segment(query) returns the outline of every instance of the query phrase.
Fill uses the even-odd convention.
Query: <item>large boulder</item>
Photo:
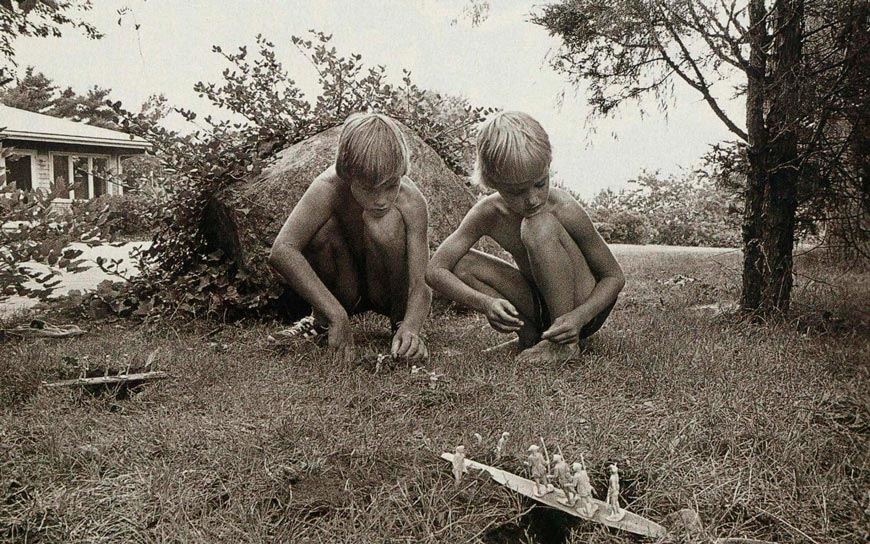
[[[282,225],[314,178],[334,162],[341,127],[334,127],[291,146],[278,153],[275,161],[253,179],[234,184],[219,192],[208,204],[204,219],[203,229],[210,247],[222,249],[248,276],[253,283],[263,288],[272,288],[279,284],[267,263],[269,250]],[[463,179],[448,168],[435,151],[404,125],[403,130],[411,155],[411,171],[409,175],[427,199],[429,208],[429,236],[431,248],[435,247],[458,226],[464,215],[476,200]]]

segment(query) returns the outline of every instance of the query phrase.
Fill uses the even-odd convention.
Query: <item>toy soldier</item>
[[[563,491],[566,497],[568,496],[568,489],[571,483],[571,471],[569,465],[563,459],[562,455],[554,454],[553,457],[553,471],[552,478],[555,482],[555,486]]]
[[[548,491],[547,482],[547,470],[544,458],[540,451],[540,448],[536,445],[531,445],[528,450],[529,454],[527,463],[529,467],[531,475],[531,479],[535,482],[534,495],[538,497],[546,495]]]
[[[496,461],[500,460],[505,451],[506,444],[510,434],[509,432],[503,432],[497,443],[496,447],[494,451]]]
[[[606,503],[607,501],[609,508],[609,514],[606,519],[610,521],[619,521],[624,517],[625,511],[619,507],[619,499],[620,485],[617,465],[614,463],[610,465],[610,471],[609,484]]]
[[[457,445],[455,450],[452,463],[453,467],[453,472],[457,486],[459,484],[464,473],[469,472],[465,466],[465,447],[462,445]]]
[[[574,473],[572,477],[572,485],[576,494],[572,506],[576,506],[578,513],[586,517],[590,517],[594,514],[598,507],[592,500],[592,496],[593,488],[590,483],[588,475],[582,463],[574,463],[572,466]]]

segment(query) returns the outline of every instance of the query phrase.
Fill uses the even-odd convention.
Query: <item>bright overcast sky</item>
[[[541,28],[526,21],[538,2],[493,0],[489,18],[477,28],[464,19],[453,25],[466,0],[310,0],[306,1],[250,0],[98,0],[87,15],[107,36],[94,42],[67,30],[61,39],[18,40],[16,58],[21,67],[32,65],[63,86],[71,86],[81,93],[94,84],[113,89],[112,96],[133,110],[149,95],[163,92],[172,104],[204,114],[213,112],[209,103],[191,90],[196,81],[219,82],[226,64],[210,48],[216,44],[228,49],[252,43],[259,32],[275,43],[286,68],[303,89],[313,89],[316,79],[312,66],[289,44],[291,35],[306,36],[309,28],[333,34],[333,43],[341,53],[360,53],[367,65],[383,64],[398,83],[402,67],[411,70],[414,81],[424,89],[466,96],[474,104],[526,111],[538,119],[551,136],[557,177],[586,197],[605,187],[620,188],[643,169],[674,173],[693,167],[709,145],[730,137],[725,128],[694,92],[678,87],[677,104],[665,116],[654,110],[643,119],[631,105],[614,118],[586,124],[587,108],[582,94],[576,94],[563,76],[551,70],[545,58],[559,43]],[[125,7],[133,9],[119,28],[117,9]],[[743,120],[739,103],[728,104],[733,119]],[[565,97],[560,106],[558,96],[564,91]]]

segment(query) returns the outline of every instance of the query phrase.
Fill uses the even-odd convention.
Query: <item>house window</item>
[[[93,196],[98,197],[107,194],[107,178],[109,171],[107,158],[94,157],[92,160]]]
[[[53,182],[52,193],[58,196],[70,193],[71,182],[69,157],[62,155],[55,155],[52,159]]]
[[[5,159],[6,175],[6,180],[8,184],[14,184],[17,189],[25,191],[33,191],[33,177],[34,158],[28,153],[16,152]]]
[[[55,154],[52,158],[52,168],[56,194],[69,194],[69,198],[78,199],[87,199],[99,197],[108,193],[109,161],[108,157],[102,156],[68,155]]]
[[[88,199],[90,195],[89,178],[90,169],[88,157],[72,157],[73,173],[73,194],[75,199]]]

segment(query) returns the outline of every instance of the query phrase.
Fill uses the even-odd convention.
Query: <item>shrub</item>
[[[89,214],[99,212],[104,219],[112,223],[112,235],[127,239],[149,239],[154,235],[156,217],[159,208],[163,202],[159,195],[146,192],[132,192],[121,195],[105,195],[91,200],[81,201],[74,201],[72,205],[74,212]]]
[[[588,211],[593,220],[607,224],[611,243],[650,243],[668,245],[736,247],[740,244],[739,209],[733,204],[733,196],[725,190],[718,188],[709,178],[685,176],[661,178],[653,173],[643,172],[637,179],[631,181],[633,188],[617,192],[607,189],[600,192],[590,201]]]
[[[108,206],[77,206],[67,209],[62,209],[52,206],[53,195],[42,190],[30,192],[18,190],[8,185],[0,185],[0,272],[0,302],[14,295],[25,296],[44,300],[52,294],[59,284],[58,273],[62,271],[73,272],[85,269],[84,261],[77,259],[81,254],[80,250],[68,248],[71,242],[79,242],[96,245],[113,241],[120,217],[112,214]],[[31,261],[47,266],[49,271],[40,271],[27,266]]]

